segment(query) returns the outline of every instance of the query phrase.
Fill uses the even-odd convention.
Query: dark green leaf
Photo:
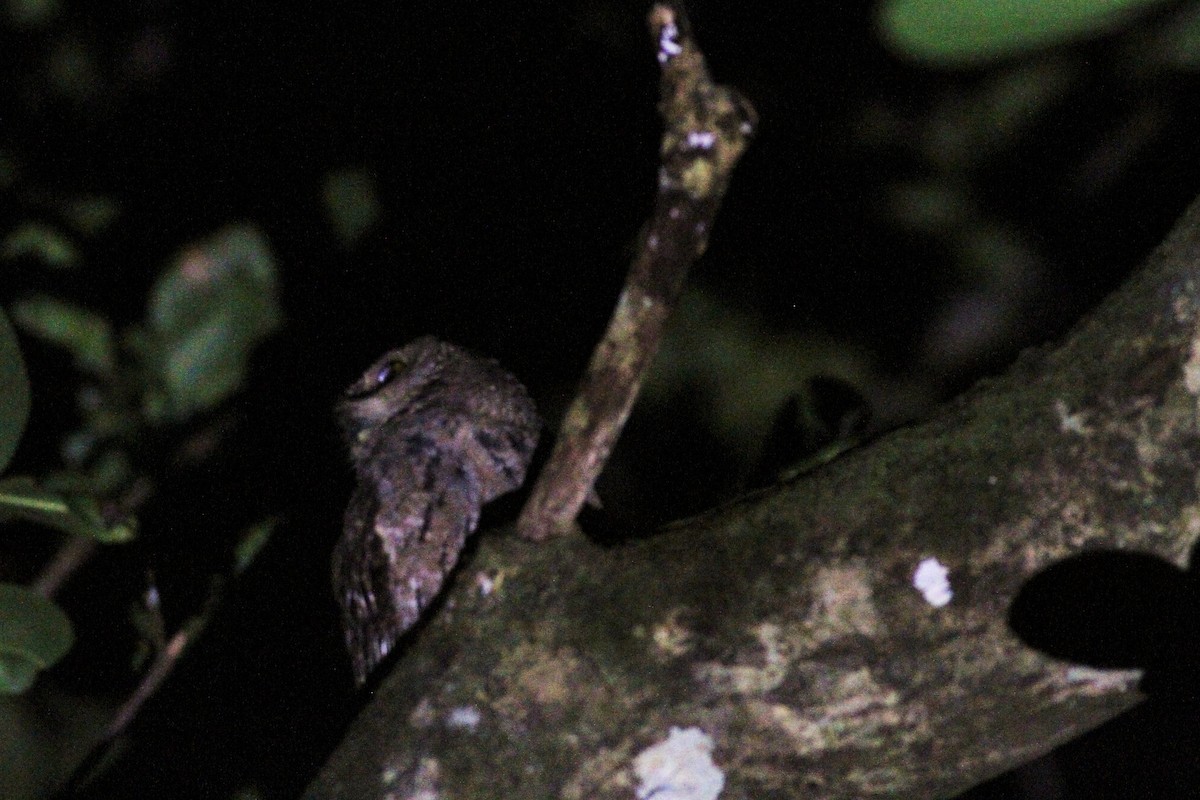
[[[52,666],[68,652],[73,642],[73,632],[69,619],[54,603],[22,586],[0,583],[0,691],[11,693],[23,691],[30,685],[36,672]]]
[[[878,21],[883,38],[897,51],[907,56],[948,66],[965,66],[1021,54],[1053,45],[1112,32],[1126,25],[1138,15],[1166,1],[1162,0],[888,0],[879,6]]]
[[[0,310],[0,469],[5,468],[13,456],[25,427],[30,407],[30,392],[28,380],[15,333],[5,314]]]

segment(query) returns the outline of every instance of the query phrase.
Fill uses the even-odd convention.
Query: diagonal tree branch
[[[713,745],[712,760],[723,777],[722,800],[770,795],[814,798],[947,797],[1048,750],[1138,703],[1140,669],[1094,669],[1049,657],[1021,643],[1006,622],[1012,604],[1029,580],[1073,554],[1105,547],[1152,554],[1181,569],[1200,530],[1197,467],[1200,462],[1200,202],[1134,277],[1055,348],[1026,352],[1005,376],[980,385],[926,423],[895,432],[810,474],[620,548],[604,549],[576,536],[537,545],[509,536],[486,536],[437,617],[422,631],[310,788],[310,798],[425,797],[629,798],[644,783],[635,757],[679,728],[697,728]],[[1164,590],[1164,602],[1190,595]],[[924,562],[927,580],[913,581]]]

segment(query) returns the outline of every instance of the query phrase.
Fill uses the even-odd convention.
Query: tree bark
[[[949,797],[1047,751],[1140,702],[1142,670],[1154,641],[1131,655],[1097,650],[1093,662],[1124,667],[1108,671],[1053,658],[1022,643],[1009,626],[1010,606],[1028,580],[1073,554],[1107,548],[1153,554],[1176,566],[1148,575],[1172,583],[1200,530],[1197,482],[1200,375],[1200,207],[1197,202],[1135,276],[1057,345],[1026,352],[1003,377],[985,381],[923,423],[897,430],[811,473],[619,547],[603,547],[576,535],[535,545],[504,533],[485,534],[433,619],[416,633],[306,795],[312,798],[715,798],[707,757],[667,759],[674,787],[655,782],[637,756],[679,729],[697,728],[711,747],[722,800],[761,798]],[[919,589],[913,577],[927,563]]]

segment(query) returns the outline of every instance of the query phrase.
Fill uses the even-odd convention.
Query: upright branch
[[[654,4],[647,19],[662,69],[660,111],[665,124],[655,205],[606,332],[594,352],[576,396],[563,419],[552,455],[540,475],[517,524],[523,536],[539,541],[569,528],[578,514],[625,423],[650,364],[659,346],[667,319],[678,300],[691,264],[704,253],[708,237],[734,168],[753,135],[757,115],[737,90],[712,83],[680,2]]]

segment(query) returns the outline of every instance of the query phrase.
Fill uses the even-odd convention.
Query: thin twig
[[[52,598],[61,587],[75,572],[92,558],[99,549],[99,545],[95,538],[83,535],[72,535],[65,539],[52,558],[42,569],[30,587],[32,591],[46,598]]]
[[[41,570],[30,586],[31,590],[47,598],[52,598],[70,578],[99,552],[100,544],[95,537],[83,535],[71,535],[65,539],[52,558]],[[140,507],[148,501],[154,492],[153,482],[144,477],[139,477],[131,482],[119,499],[105,504],[103,514],[106,525],[116,524],[135,516]]]
[[[733,89],[711,83],[702,54],[693,40],[681,2],[654,4],[647,19],[662,69],[660,112],[665,121],[656,202],[605,335],[596,348],[576,396],[564,417],[551,457],[540,474],[517,524],[524,537],[538,541],[570,529],[624,426],[648,368],[659,347],[667,319],[679,299],[690,265],[701,256],[732,172],[753,134],[757,116],[750,104]]]
[[[208,617],[199,617],[175,633],[163,649],[159,652],[150,668],[144,675],[138,686],[114,716],[105,731],[102,741],[110,741],[115,739],[125,731],[147,699],[154,693],[174,668],[187,648],[201,633]]]
[[[218,590],[214,589],[204,610],[183,625],[158,653],[136,688],[113,716],[104,732],[92,747],[86,756],[76,767],[58,796],[69,797],[83,787],[93,775],[99,765],[103,763],[120,737],[124,734],[147,700],[152,696],[171,673],[188,647],[198,639],[210,619]]]

